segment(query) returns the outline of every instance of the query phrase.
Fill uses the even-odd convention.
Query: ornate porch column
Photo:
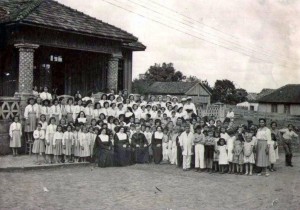
[[[14,94],[16,98],[17,96],[20,100],[20,113],[22,117],[27,103],[27,99],[32,96],[33,83],[33,79],[34,57],[34,51],[40,46],[33,44],[22,43],[20,44],[15,44],[14,46],[19,49],[19,67],[18,88],[18,92]]]
[[[107,87],[108,89],[113,90],[117,93],[118,85],[118,69],[119,59],[123,57],[120,55],[112,55],[109,60],[108,63],[107,81]]]
[[[32,93],[33,83],[33,75],[34,55],[34,51],[40,46],[33,44],[27,44],[23,43],[21,44],[15,44],[15,47],[19,49],[19,68],[18,89],[18,93],[21,94],[30,94]]]

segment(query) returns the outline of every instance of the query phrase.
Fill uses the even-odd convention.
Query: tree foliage
[[[224,80],[218,80],[216,81],[213,89],[212,98],[212,102],[220,102],[228,104],[236,104],[242,102],[246,100],[247,92],[246,90],[242,89],[237,89],[232,81],[226,79]]]
[[[152,66],[151,66],[145,74],[145,80],[155,82],[162,82],[181,81],[185,79],[185,77],[181,71],[176,71],[172,63],[164,63],[161,65],[156,63]]]

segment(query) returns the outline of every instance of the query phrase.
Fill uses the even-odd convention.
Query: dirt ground
[[[91,166],[85,167],[57,169],[38,170],[21,172],[0,172],[0,209],[152,209],[245,209],[300,209],[300,153],[294,157],[294,167],[285,167],[283,163],[283,155],[277,165],[277,172],[272,172],[269,177],[250,176],[240,175],[198,173],[193,171],[185,172],[180,169],[170,165],[137,165],[120,168],[95,168]]]

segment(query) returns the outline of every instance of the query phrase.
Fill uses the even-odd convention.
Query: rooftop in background
[[[258,98],[258,102],[263,103],[274,103],[293,104],[300,104],[300,84],[288,84],[290,85],[286,85],[276,90],[271,91],[271,93],[265,95]]]
[[[140,50],[144,50],[146,47],[142,43],[138,42],[138,38],[127,32],[121,29],[97,19],[89,16],[81,12],[71,8],[52,0],[0,0],[0,24],[11,23],[19,23],[41,27],[46,27],[55,30],[60,30],[74,33],[87,35],[124,42],[123,46],[131,49]]]
[[[197,84],[199,83],[207,92],[211,94],[211,92],[209,88],[205,85],[201,83],[197,82],[155,82],[148,88],[147,92],[151,94],[160,94],[167,95],[165,94],[176,95],[183,95],[186,93],[191,89]]]

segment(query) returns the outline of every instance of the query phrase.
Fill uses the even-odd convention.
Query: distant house
[[[190,96],[193,100],[193,102],[199,105],[203,108],[204,108],[208,105],[210,105],[211,99],[211,90],[208,86],[198,82],[155,82],[151,85],[150,85],[147,91],[148,94],[157,95],[166,95],[177,96],[179,99]]]
[[[263,96],[258,99],[259,106],[258,109],[259,112],[276,113],[280,113],[294,115],[300,115],[300,84],[290,84],[282,87],[276,90],[274,90],[270,93]]]
[[[259,105],[258,100],[262,97],[273,92],[275,90],[271,89],[261,89],[263,90],[259,93],[248,93],[247,98],[248,99],[244,102],[240,103],[236,105],[237,107],[251,111],[259,111],[258,106],[259,108]]]

